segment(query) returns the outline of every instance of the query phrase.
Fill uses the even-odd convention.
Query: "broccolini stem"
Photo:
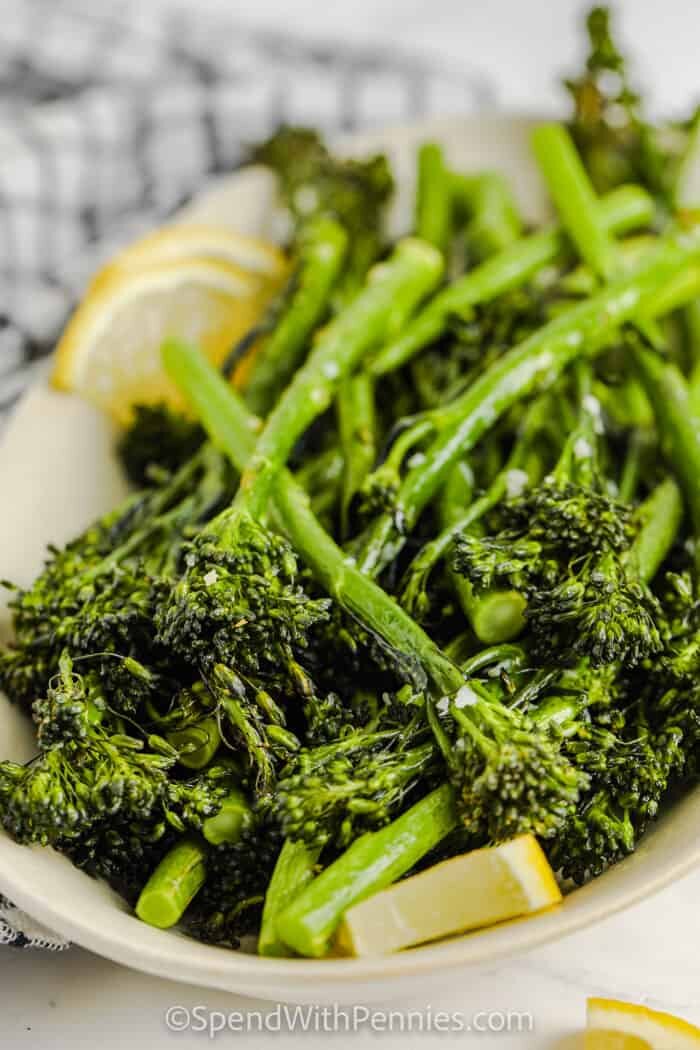
[[[340,498],[342,475],[344,464],[341,451],[337,447],[322,454],[325,460],[317,465],[325,465],[325,472],[314,475],[316,486],[308,489],[314,514],[321,520],[325,520],[326,516],[334,514]],[[305,477],[310,476],[305,471]]]
[[[455,466],[447,480],[438,503],[438,520],[441,530],[449,529],[459,521],[465,510],[472,502],[474,491],[474,476],[467,462],[463,460]],[[464,612],[471,596],[464,585],[466,581],[452,570],[452,566],[448,566],[447,570],[450,586]],[[423,574],[420,578],[419,585],[426,603],[428,597],[424,587],[428,579]]]
[[[393,510],[378,517],[367,537],[358,562],[362,572],[377,575],[403,546],[423,510],[439,491],[454,465],[469,452],[487,431],[509,408],[536,389],[551,385],[571,362],[584,353],[598,352],[607,340],[624,323],[643,313],[647,317],[662,301],[664,308],[669,300],[658,297],[665,283],[673,284],[678,274],[683,274],[686,302],[696,294],[700,283],[700,227],[693,231],[666,235],[633,273],[621,277],[590,299],[565,311],[493,363],[459,398],[460,416],[453,410],[450,425],[441,429],[420,465],[408,471],[402,483]],[[695,292],[687,276],[689,270],[693,271],[696,285]],[[674,305],[680,305],[674,288]]]
[[[481,649],[462,663],[461,668],[466,678],[474,676],[486,667],[496,665],[510,669],[521,667],[526,661],[525,650],[517,645],[500,643],[489,647]]]
[[[175,729],[165,733],[165,738],[178,752],[178,762],[186,768],[196,770],[206,767],[214,756],[221,742],[221,736],[217,720],[212,714],[200,719],[195,725],[191,725],[181,729]]]
[[[688,345],[688,349],[691,362],[695,365],[700,364],[700,299],[697,299],[688,304],[684,312],[684,326]]]
[[[441,547],[443,553],[449,548],[456,535],[476,526],[481,517],[505,497],[514,485],[518,490],[535,482],[542,473],[542,465],[534,445],[545,424],[545,415],[550,404],[549,397],[536,400],[526,414],[523,426],[506,465],[495,477],[484,496],[465,513],[445,514],[449,504],[450,479],[443,489],[441,504],[443,532],[433,541],[435,548]],[[449,567],[448,571],[452,585],[461,606],[477,638],[485,644],[492,645],[510,641],[524,630],[526,601],[522,594],[511,588],[493,588],[480,592],[475,591],[473,585]],[[420,563],[422,550],[412,564]],[[472,512],[478,508],[478,518]]]
[[[463,591],[466,601],[464,607],[472,627],[478,639],[488,645],[510,641],[519,636],[525,628],[527,601],[524,595],[515,588],[494,586],[478,590],[467,580],[463,580]],[[564,448],[551,475],[565,482],[570,477],[575,460],[579,480],[591,485],[595,458],[597,416],[587,399],[591,385],[591,371],[588,364],[579,360],[572,365],[577,377],[578,397],[581,408],[579,421],[565,442]],[[542,465],[533,444],[545,426],[544,414],[552,401],[546,396],[534,402],[526,419],[523,437],[515,447],[507,468],[494,480],[501,481],[498,502],[507,492],[513,477],[512,471],[519,468],[523,477],[515,477],[519,490],[528,487],[542,475]],[[591,451],[583,458],[577,452],[582,440]],[[528,471],[522,471],[522,465],[528,465]]]
[[[576,246],[581,256],[599,277],[608,281],[614,276],[618,263],[617,249],[611,235],[609,225],[604,221],[599,201],[575,146],[566,128],[558,123],[539,126],[533,133],[532,142],[534,153],[564,227]]]
[[[423,630],[384,590],[361,572],[350,557],[340,549],[311,513],[307,495],[285,475],[278,484],[275,493],[275,502],[283,524],[292,544],[327,593],[348,612],[400,653],[424,668],[439,693],[449,695],[459,689],[464,680],[462,674]]]
[[[424,593],[430,573],[449,551],[456,537],[472,528],[507,495],[515,482],[518,486],[535,483],[543,469],[539,456],[534,446],[543,429],[547,426],[551,402],[547,396],[534,402],[527,411],[515,444],[505,465],[494,478],[486,492],[470,505],[468,499],[464,499],[461,507],[455,490],[456,472],[464,469],[464,464],[458,464],[449,476],[442,494],[441,505],[442,529],[434,538],[423,546],[407,568],[405,579],[403,606],[416,613],[422,605],[420,595]],[[467,605],[471,603],[471,588],[457,594],[467,599]],[[453,582],[463,584],[467,581],[455,575]],[[466,495],[463,485],[461,496]]]
[[[211,679],[211,687],[215,690],[220,717],[233,726],[244,742],[246,748],[252,757],[258,770],[261,783],[270,784],[273,778],[272,763],[268,738],[260,726],[251,717],[244,700],[245,688],[240,678],[234,671],[222,664],[216,664]]]
[[[307,493],[296,483],[288,471],[283,470],[278,476],[273,493],[275,506],[282,525],[299,554],[321,584],[340,605],[407,658],[421,663],[441,694],[450,694],[460,688],[464,680],[459,670],[386,592],[360,572],[350,557],[334,543],[312,513]],[[255,419],[249,413],[236,393],[198,350],[180,342],[168,340],[162,351],[164,365],[170,377],[194,407],[198,417],[214,442],[221,447],[240,471],[244,468],[254,441]]]
[[[402,466],[409,453],[429,437],[433,437],[436,427],[434,412],[423,412],[400,420],[391,429],[385,440],[383,448],[380,452],[378,465],[366,480],[365,489],[371,493],[375,487],[381,492],[392,487],[400,476]]]
[[[638,514],[640,528],[625,559],[626,563],[645,584],[651,582],[670,550],[676,537],[683,515],[683,504],[680,489],[673,479],[669,478],[659,484],[639,507]]]
[[[314,877],[314,873],[321,847],[309,847],[305,843],[286,840],[279,855],[266,893],[258,942],[258,953],[263,956],[274,957],[288,956],[292,954],[290,950],[278,936],[276,928],[278,916],[288,907]]]
[[[244,830],[251,826],[253,818],[251,809],[243,793],[237,789],[232,789],[223,800],[219,809],[216,813],[205,819],[202,825],[202,833],[206,841],[212,845],[238,842]]]
[[[255,516],[263,516],[276,475],[286,462],[298,438],[316,418],[329,407],[343,379],[355,369],[366,352],[375,347],[399,326],[440,279],[443,268],[442,258],[432,246],[410,238],[399,243],[388,261],[374,267],[364,288],[350,303],[320,334],[306,361],[295,373],[290,383],[271,412],[258,440],[255,450],[243,473],[235,504]]]
[[[660,434],[662,451],[680,482],[689,511],[695,537],[700,536],[700,444],[700,423],[691,411],[688,386],[679,369],[656,352],[635,341],[629,349],[645,390],[653,408]]]
[[[700,364],[694,367],[689,377],[689,405],[694,415],[700,418]]]
[[[179,340],[169,339],[162,345],[161,354],[164,367],[169,376],[190,402],[213,444],[220,448],[229,458],[238,471],[242,471],[255,446],[256,434],[261,425],[260,420],[251,413],[240,397],[205,358],[198,348]]]
[[[570,246],[563,229],[556,227],[520,239],[435,295],[403,331],[385,345],[367,365],[375,376],[383,375],[400,367],[443,333],[452,314],[461,313],[478,304],[487,302],[526,283],[533,275],[565,254]],[[599,206],[603,221],[611,232],[622,233],[648,224],[655,213],[652,199],[640,188],[629,186],[615,190],[601,200]]]
[[[619,482],[618,497],[621,503],[629,504],[633,502],[641,478],[642,460],[642,455],[648,439],[640,430],[635,430],[631,436],[627,452],[625,457]]]
[[[473,176],[451,174],[450,187],[456,205],[460,205],[470,218],[466,233],[470,254],[480,261],[507,248],[521,237],[522,225],[515,200],[506,179],[499,172],[487,172]]]
[[[442,148],[437,143],[424,143],[418,150],[418,163],[416,197],[416,215],[415,222],[416,236],[431,244],[444,254],[449,244],[451,221],[451,198],[448,172],[445,165]]]
[[[305,224],[300,241],[295,290],[281,317],[259,351],[246,391],[246,399],[253,412],[263,416],[268,413],[280,391],[284,389],[308,347],[311,336],[329,308],[331,293],[341,271],[347,248],[348,238],[344,229],[330,218],[320,217]]]
[[[311,882],[278,917],[277,931],[283,942],[301,955],[319,957],[327,953],[334,933],[343,914],[353,905],[393,883],[432,849],[457,825],[452,787],[446,784],[433,791],[384,828],[361,836],[342,855]]]
[[[341,497],[341,533],[346,538],[349,532],[350,509],[353,499],[373,467],[376,457],[376,425],[374,395],[374,380],[365,372],[361,371],[346,379],[339,389],[337,401],[338,432],[344,461]]]
[[[136,913],[142,921],[162,929],[172,927],[181,919],[186,909],[204,884],[206,873],[207,848],[200,840],[187,836],[171,849],[159,863],[141,892],[136,905]]]
[[[470,529],[493,508],[500,497],[496,495],[497,490],[503,495],[505,488],[495,488],[498,477],[488,492],[465,509],[461,516],[455,518],[433,539],[424,545],[408,567],[405,579],[406,585],[401,603],[417,611],[419,607],[415,602],[418,587],[423,590],[429,575],[435,567],[449,551],[456,536]]]
[[[308,491],[312,497],[319,495],[321,491],[327,488],[336,489],[341,478],[343,467],[343,456],[337,445],[333,447],[309,457],[295,474],[297,482]]]
[[[693,264],[681,269],[671,278],[661,283],[655,291],[650,294],[644,305],[643,321],[647,329],[653,320],[667,315],[685,306],[696,297],[698,284],[698,267],[694,259]]]
[[[466,461],[459,462],[451,473],[442,492],[439,507],[439,515],[442,523],[446,527],[461,517],[465,508],[471,504],[474,493],[475,481],[473,473],[469,465]]]
[[[482,593],[476,592],[469,581],[462,580],[463,595],[461,599],[464,610],[478,639],[486,645],[491,645],[513,640],[521,634],[525,626],[525,613],[527,602],[523,594],[512,588],[493,588]]]
[[[695,300],[689,303],[684,312],[684,323],[685,335],[690,363],[690,368],[688,380],[691,408],[694,414],[700,416],[700,300]]]

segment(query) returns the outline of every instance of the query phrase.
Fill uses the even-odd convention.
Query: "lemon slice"
[[[653,1010],[641,1005],[601,998],[589,998],[587,1002],[587,1028],[585,1038],[585,1050],[692,1050],[700,1049],[700,1028],[670,1014]]]
[[[253,275],[276,282],[283,280],[287,266],[283,252],[273,245],[261,239],[240,234],[216,225],[196,223],[178,223],[162,227],[135,242],[117,254],[94,278],[93,283],[97,283],[119,270],[149,267],[157,263],[197,258],[217,260],[234,265]]]
[[[128,419],[133,403],[164,400],[173,405],[180,405],[180,397],[163,372],[159,349],[165,337],[174,336],[197,343],[216,364],[259,317],[273,289],[272,282],[260,280],[230,262],[205,258],[185,258],[132,269],[116,268],[93,284],[66,328],[58,345],[52,381],[56,387],[78,393],[120,421]]]
[[[501,845],[477,850],[448,860],[406,879],[354,906],[345,915],[338,934],[338,948],[356,956],[385,954],[424,942],[481,927],[543,909],[560,901],[561,894],[553,873],[536,839],[528,834]]]

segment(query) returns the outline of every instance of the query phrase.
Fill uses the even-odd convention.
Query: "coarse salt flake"
[[[469,685],[465,684],[458,690],[454,698],[454,704],[459,709],[477,704],[479,700],[479,696]]]
[[[518,468],[514,468],[507,471],[505,479],[507,499],[513,499],[519,497],[527,485],[529,479],[527,473],[523,470]]]

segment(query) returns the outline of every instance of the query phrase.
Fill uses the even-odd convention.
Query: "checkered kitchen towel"
[[[111,252],[182,205],[207,175],[229,171],[243,160],[248,145],[270,134],[280,122],[312,124],[328,132],[409,120],[430,113],[449,115],[485,106],[494,99],[489,84],[478,74],[434,65],[416,55],[387,50],[311,44],[282,33],[263,31],[201,13],[193,3],[186,10],[148,10],[144,3],[123,4],[117,17],[95,11],[88,0],[3,0],[0,39],[0,422],[29,380],[34,363],[51,350],[58,332],[90,273]],[[42,930],[0,896],[0,944],[61,948],[61,939]]]

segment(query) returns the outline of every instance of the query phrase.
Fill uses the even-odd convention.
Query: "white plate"
[[[700,792],[698,788],[672,807],[644,839],[637,853],[591,884],[570,894],[560,907],[540,915],[385,958],[354,960],[273,960],[204,945],[174,932],[160,931],[138,922],[115,893],[77,870],[52,850],[23,847],[0,835],[0,889],[34,917],[76,943],[123,964],[171,979],[278,1000],[311,1001],[360,1001],[400,994],[426,994],[447,975],[512,955],[571,932],[646,897],[692,868],[700,858]],[[49,391],[44,374],[17,410],[0,447],[0,577],[28,583],[39,568],[46,543],[65,541],[96,515],[112,506],[125,488],[111,451],[112,436],[105,420],[76,399]],[[545,197],[527,147],[529,119],[482,116],[399,129],[351,140],[350,147],[358,152],[379,148],[390,151],[401,185],[393,222],[398,231],[409,214],[416,143],[429,137],[443,142],[452,164],[466,170],[496,167],[510,176],[526,217],[541,220],[546,209]],[[250,171],[227,179],[189,210],[247,229],[262,228],[269,215],[269,180]],[[31,753],[31,733],[26,719],[0,696],[0,756],[21,760]]]

